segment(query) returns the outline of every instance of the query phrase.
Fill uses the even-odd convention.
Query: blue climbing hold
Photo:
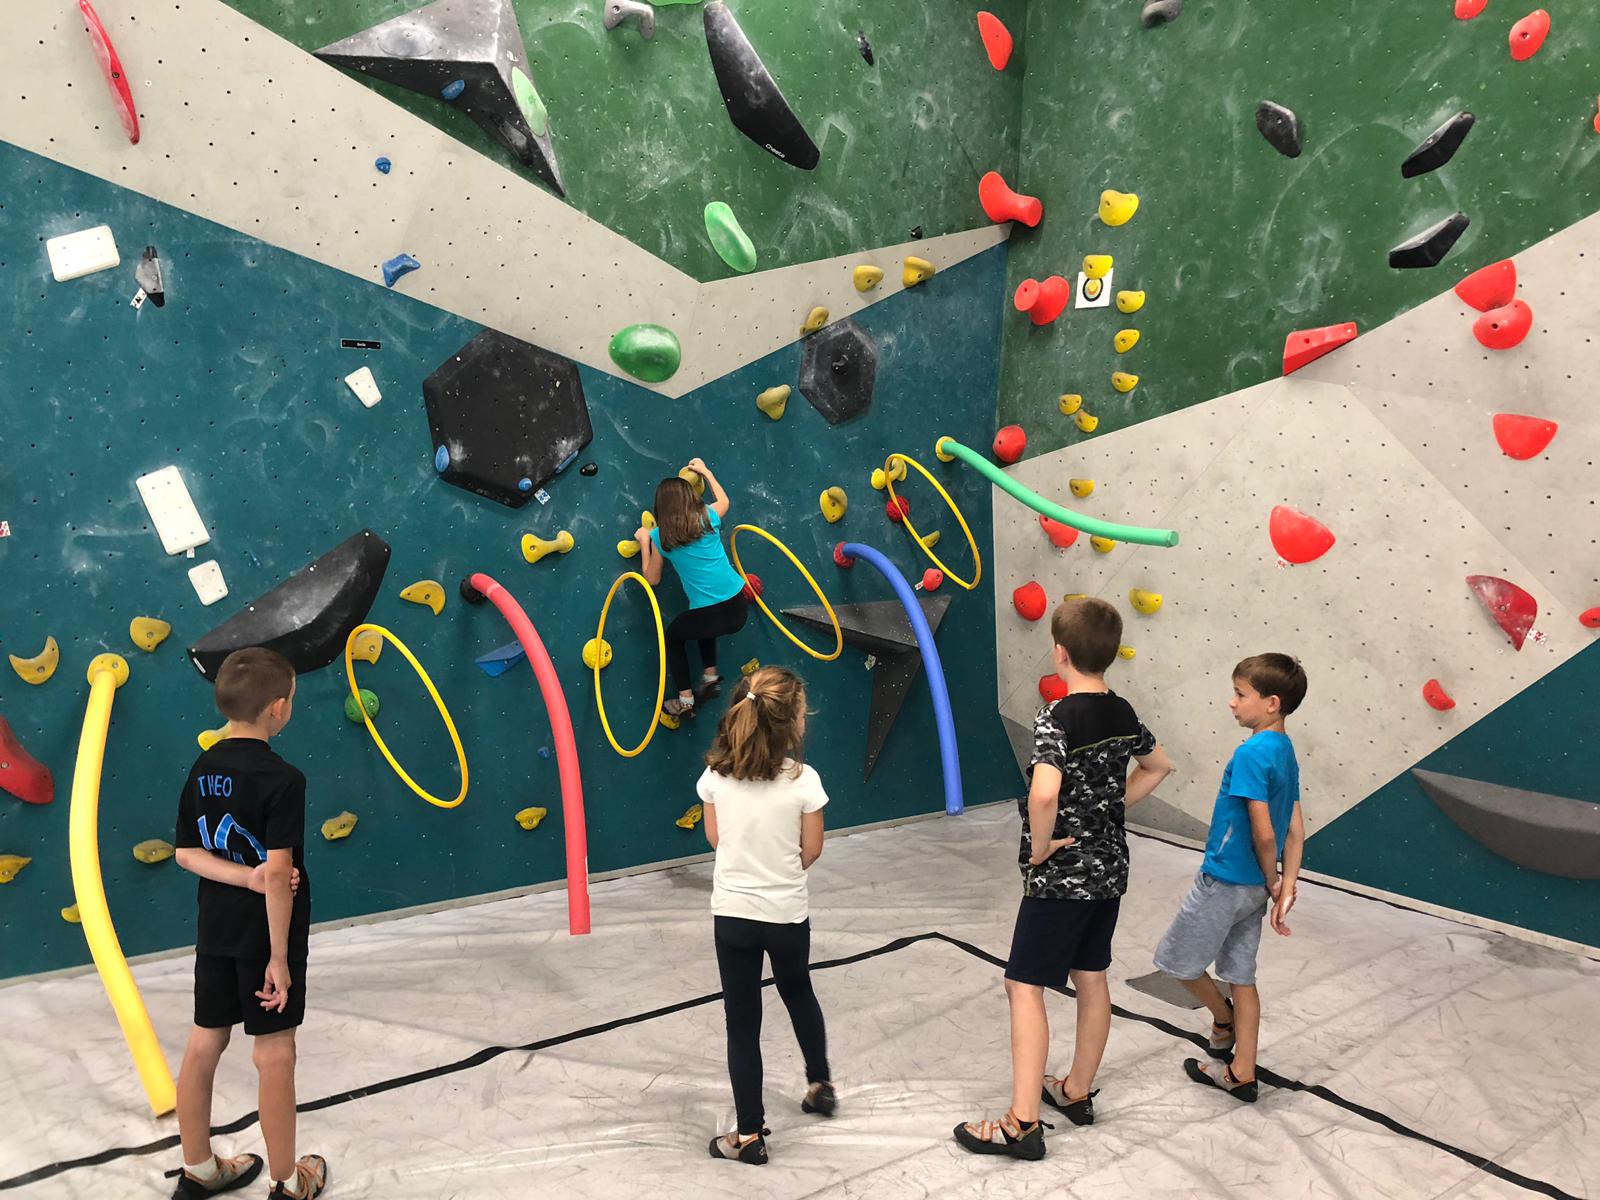
[[[409,254],[399,254],[383,263],[382,267],[383,275],[386,287],[392,288],[399,278],[412,271],[420,269],[421,263]]]
[[[538,754],[541,759],[548,760],[551,756],[551,751],[549,747],[542,746],[538,748]]]
[[[437,472],[442,474],[448,469],[450,462],[450,455],[447,445],[440,445],[436,450],[434,458],[434,465]]]
[[[380,156],[375,161],[375,167],[379,173],[386,175],[390,173],[392,166],[391,160],[385,156]]]
[[[441,89],[441,95],[445,100],[454,101],[464,92],[466,85],[464,79],[456,79]]]
[[[519,491],[525,493],[529,492],[533,490],[533,479],[526,477],[522,477],[518,482],[517,486]]]
[[[524,661],[526,652],[519,642],[512,642],[480,656],[474,660],[476,665],[488,676],[492,678],[500,676]]]

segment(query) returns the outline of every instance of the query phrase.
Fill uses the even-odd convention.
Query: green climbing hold
[[[536,137],[545,137],[548,127],[548,112],[531,79],[518,67],[513,66],[512,71],[512,79],[515,97],[519,107],[528,125]]]
[[[374,717],[378,714],[380,706],[378,697],[371,689],[360,689],[361,704],[366,710],[367,716]],[[351,695],[346,695],[344,703],[344,713],[348,720],[355,723],[361,723],[363,719],[361,711],[357,706],[355,696]]]
[[[752,242],[742,229],[735,215],[727,203],[718,201],[707,204],[704,211],[704,219],[709,238],[718,255],[732,268],[742,273],[747,273],[755,269],[757,262],[757,254]]]
[[[679,369],[682,354],[679,340],[671,330],[656,324],[634,324],[619,330],[609,344],[609,356],[622,369],[634,377],[649,383],[659,383],[671,377]]]

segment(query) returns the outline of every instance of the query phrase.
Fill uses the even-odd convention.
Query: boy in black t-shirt
[[[1172,769],[1170,760],[1127,703],[1109,690],[1102,675],[1116,657],[1122,636],[1121,615],[1100,598],[1063,601],[1053,615],[1054,663],[1070,694],[1040,710],[1035,722],[1029,796],[1021,804],[1022,828],[1019,861],[1025,885],[1004,980],[1011,1013],[1013,1096],[1005,1117],[956,1126],[954,1139],[970,1152],[1037,1160],[1045,1155],[1039,1105],[1046,1102],[1076,1125],[1093,1124],[1093,1083],[1110,1033],[1111,1003],[1106,977],[1120,901],[1127,888],[1128,852],[1124,828],[1124,808],[1148,796]],[[1049,1030],[1043,990],[1065,986],[1069,975],[1077,997],[1075,1056],[1066,1077],[1045,1076]]]
[[[216,707],[229,720],[227,735],[195,761],[180,800],[176,837],[178,865],[199,876],[195,980],[194,1025],[178,1079],[178,1111],[184,1162],[174,1200],[204,1197],[246,1186],[262,1169],[258,1155],[217,1158],[209,1145],[214,1073],[236,1023],[255,1039],[253,1058],[259,1077],[259,1117],[273,1180],[271,1197],[315,1197],[326,1186],[326,1161],[312,1154],[295,1161],[295,1029],[303,1022],[311,888],[304,864],[305,777],[267,745],[290,721],[295,687],[295,668],[277,652],[258,647],[235,651],[224,660],[215,682]]]

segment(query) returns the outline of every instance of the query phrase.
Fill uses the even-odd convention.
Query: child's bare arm
[[[1297,880],[1302,866],[1305,837],[1301,804],[1297,801],[1294,807],[1283,851],[1283,869],[1280,893],[1271,913],[1271,923],[1274,931],[1284,936],[1290,935],[1290,930],[1284,920],[1297,898]]]
[[[802,817],[800,851],[802,868],[808,870],[822,855],[824,843],[824,817],[823,810],[819,809],[813,812],[804,813]]]
[[[1173,764],[1161,745],[1157,744],[1149,754],[1136,759],[1134,768],[1127,779],[1125,789],[1125,807],[1130,807],[1148,797],[1173,770]]]
[[[1030,861],[1032,865],[1040,865],[1062,848],[1075,843],[1075,838],[1053,839],[1059,801],[1062,774],[1059,769],[1044,763],[1034,764],[1028,804],[1031,849]]]
[[[1246,804],[1249,816],[1254,851],[1266,882],[1267,889],[1275,900],[1279,894],[1278,849],[1276,835],[1272,825],[1269,806],[1265,801],[1247,800]]]
[[[641,527],[636,531],[636,540],[640,548],[641,572],[652,586],[657,586],[661,583],[663,564],[663,559],[657,549],[648,529]]]
[[[690,460],[687,466],[701,476],[712,490],[713,500],[708,506],[716,512],[719,518],[725,517],[731,505],[730,499],[720,483],[703,460],[697,457]]]
[[[702,803],[702,820],[704,833],[708,843],[715,851],[718,846],[719,836],[715,805],[707,803]]]
[[[179,847],[175,853],[176,860],[182,869],[219,883],[246,888],[264,894],[266,889],[266,875],[265,864],[252,868],[219,857],[209,851],[194,847]],[[291,868],[291,892],[298,891],[299,871]]]

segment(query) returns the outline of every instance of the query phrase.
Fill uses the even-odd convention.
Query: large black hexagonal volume
[[[799,384],[802,393],[830,424],[838,424],[866,412],[872,401],[877,365],[877,346],[871,335],[852,319],[845,318],[804,338]]]

